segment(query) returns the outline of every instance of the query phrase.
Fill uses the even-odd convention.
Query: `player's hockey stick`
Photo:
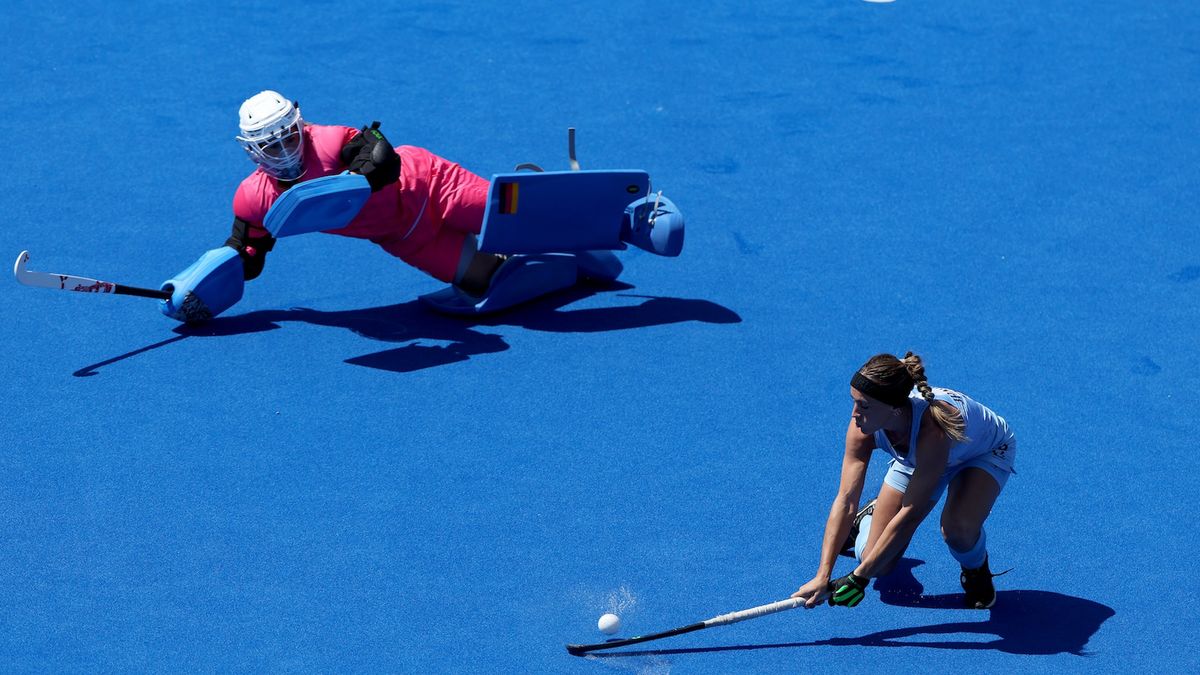
[[[165,291],[124,285],[71,275],[37,272],[25,269],[30,257],[28,251],[22,251],[14,264],[14,275],[17,281],[25,285],[43,288],[95,293],[110,293],[168,300],[172,296]]]
[[[671,630],[624,639],[612,640],[601,643],[589,644],[569,644],[565,647],[570,654],[578,656],[594,651],[616,648],[679,635],[715,626],[727,625],[803,606],[804,600],[800,598],[790,598],[772,603],[717,616],[713,618]]]

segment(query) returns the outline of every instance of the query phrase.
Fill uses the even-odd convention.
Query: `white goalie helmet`
[[[294,102],[274,91],[266,90],[252,96],[243,103],[239,110],[239,124],[241,132],[237,140],[253,161],[268,175],[281,180],[294,180],[302,176],[304,172],[302,160],[304,141],[302,130],[303,122],[299,108]]]

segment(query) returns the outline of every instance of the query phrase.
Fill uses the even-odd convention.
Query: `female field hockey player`
[[[902,360],[890,354],[873,355],[853,376],[850,391],[854,409],[846,433],[840,483],[825,529],[817,574],[791,596],[804,599],[808,609],[828,599],[830,604],[853,607],[863,599],[869,579],[887,574],[904,553],[916,529],[946,491],[940,530],[952,556],[962,565],[961,581],[967,608],[986,609],[994,605],[996,594],[989,568],[984,523],[1013,469],[1017,443],[1004,418],[960,392],[929,386],[920,357],[909,351]],[[878,497],[860,511],[858,506],[870,457],[876,447],[892,455]],[[830,581],[839,552],[852,548],[858,564],[852,572]]]

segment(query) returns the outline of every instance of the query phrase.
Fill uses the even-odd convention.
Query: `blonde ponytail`
[[[934,422],[947,436],[958,442],[964,442],[968,439],[965,433],[965,423],[959,410],[948,402],[936,400],[932,388],[928,383],[923,364],[921,358],[909,350],[901,362],[922,397],[928,402],[930,411]]]

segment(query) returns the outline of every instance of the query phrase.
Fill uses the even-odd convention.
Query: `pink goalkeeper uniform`
[[[479,233],[485,212],[489,182],[456,164],[419,147],[401,146],[395,149],[401,161],[400,180],[372,194],[356,217],[346,227],[326,231],[332,234],[371,240],[391,254],[443,281],[453,282],[467,235]],[[308,124],[304,128],[303,181],[339,173],[345,170],[339,155],[341,148],[359,132],[351,127]],[[233,202],[234,215],[250,224],[252,236],[264,236],[263,220],[269,208],[283,191],[275,179],[257,169],[238,186]]]

